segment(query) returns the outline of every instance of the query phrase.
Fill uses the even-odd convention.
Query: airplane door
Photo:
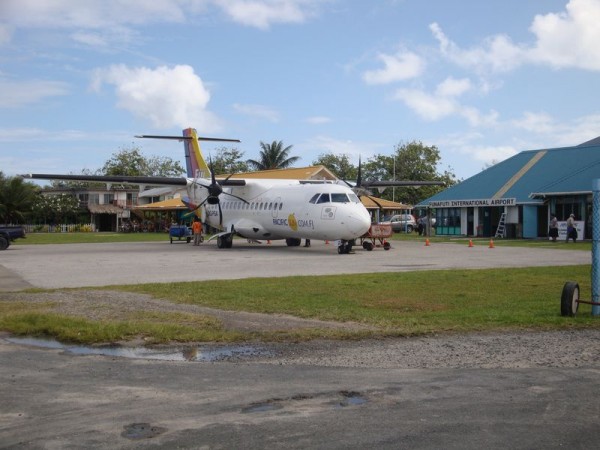
[[[273,218],[277,218],[278,216],[278,212],[280,208],[281,202],[281,197],[277,197],[275,200],[274,205],[272,211],[272,216]]]

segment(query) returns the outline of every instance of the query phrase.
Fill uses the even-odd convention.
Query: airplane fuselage
[[[215,228],[250,239],[259,240],[292,239],[310,239],[351,241],[367,233],[371,224],[370,215],[364,206],[350,188],[332,183],[305,183],[294,180],[263,180],[248,180],[245,186],[224,188],[220,200],[220,212],[218,204],[204,204],[203,220],[209,225]],[[206,197],[206,190],[192,183],[188,187],[188,195],[196,204],[200,204]]]

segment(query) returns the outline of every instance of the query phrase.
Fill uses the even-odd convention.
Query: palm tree
[[[287,157],[292,147],[292,145],[283,148],[283,144],[282,141],[273,141],[272,144],[267,144],[261,141],[260,145],[262,149],[260,153],[260,160],[255,160],[251,159],[247,160],[247,164],[251,167],[256,170],[283,169],[289,167],[301,158],[297,156]]]
[[[6,178],[0,171],[0,223],[20,223],[25,221],[25,213],[30,212],[34,201],[36,197],[36,186],[31,183],[26,183],[19,177],[12,177]]]

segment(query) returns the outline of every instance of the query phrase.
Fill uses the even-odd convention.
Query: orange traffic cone
[[[489,248],[495,248],[495,246],[493,240],[491,239],[489,244]]]
[[[469,244],[468,247],[470,248],[474,246],[472,240],[469,240]]]
[[[425,244],[425,246],[430,246],[430,242],[429,239],[426,239]]]

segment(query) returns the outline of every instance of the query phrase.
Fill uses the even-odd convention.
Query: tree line
[[[427,146],[417,141],[397,144],[391,155],[377,154],[361,164],[362,179],[381,180],[441,181],[444,186],[433,186],[389,188],[381,193],[372,193],[381,198],[413,205],[458,182],[451,168],[440,173],[437,168],[441,160],[440,152],[436,146]],[[0,171],[0,223],[23,223],[29,219],[59,223],[68,216],[77,215],[78,201],[74,196],[66,194],[51,196],[42,196],[40,187],[19,177],[7,177]],[[223,175],[273,169],[291,168],[302,158],[291,155],[293,145],[285,146],[281,140],[270,143],[260,142],[260,151],[257,159],[242,159],[245,153],[234,147],[219,147],[210,158],[210,163],[215,173]],[[179,162],[167,157],[152,156],[148,157],[143,156],[139,147],[121,148],[97,171],[82,170],[81,174],[94,175],[155,176],[176,177],[185,175],[185,170]],[[310,165],[323,165],[340,179],[348,181],[356,181],[358,174],[358,166],[352,163],[348,155],[330,152],[321,153]],[[50,185],[56,189],[93,187],[93,183],[73,182],[53,180]]]

